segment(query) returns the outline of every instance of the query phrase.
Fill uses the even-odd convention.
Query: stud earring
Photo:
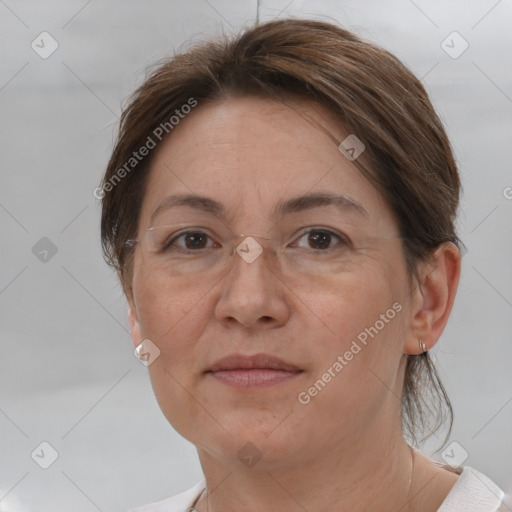
[[[425,352],[426,352],[426,348],[425,343],[421,340],[419,340],[419,347],[421,351],[421,354]]]

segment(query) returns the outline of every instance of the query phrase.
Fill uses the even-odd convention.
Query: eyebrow
[[[301,212],[324,206],[334,206],[343,212],[352,213],[357,213],[369,218],[369,215],[365,208],[357,201],[345,195],[327,192],[316,192],[293,197],[278,203],[275,208],[273,213],[274,217],[283,216],[293,213]],[[150,218],[151,223],[159,213],[172,207],[185,206],[222,218],[226,218],[226,210],[223,204],[209,197],[192,194],[175,194],[165,198],[153,212]]]

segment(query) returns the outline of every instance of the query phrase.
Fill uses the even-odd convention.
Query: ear
[[[128,317],[130,326],[131,336],[134,347],[137,347],[141,343],[143,339],[141,335],[141,330],[139,320],[138,320],[136,308],[134,304],[130,303],[128,311]]]
[[[422,352],[419,345],[420,339],[425,345],[425,350],[431,349],[437,342],[445,327],[452,309],[459,281],[461,268],[461,258],[460,251],[453,242],[443,242],[435,251],[428,263],[422,264],[419,270],[419,280],[416,284],[412,299],[411,322],[410,329],[404,345],[404,354],[418,354]]]
[[[134,347],[137,347],[142,341],[140,324],[138,318],[137,310],[135,302],[133,293],[133,289],[131,285],[126,285],[124,278],[120,271],[118,269],[118,278],[122,284],[124,293],[128,303],[128,318],[130,326],[130,332],[132,340]]]
[[[130,326],[130,332],[132,340],[134,347],[137,347],[141,343],[143,339],[141,335],[141,328],[140,323],[138,317],[137,309],[133,294],[133,291],[130,287],[129,293],[126,294],[128,305],[128,318]]]

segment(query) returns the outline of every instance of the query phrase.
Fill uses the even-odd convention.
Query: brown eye
[[[167,251],[179,250],[186,251],[194,251],[206,248],[208,248],[207,243],[209,238],[207,234],[201,231],[186,231],[164,243],[162,250]],[[178,243],[179,240],[183,240],[183,243]]]
[[[308,242],[315,248],[324,249],[328,248],[331,242],[332,235],[327,232],[320,232],[310,232],[308,238]]]
[[[328,230],[322,229],[312,229],[302,235],[299,239],[300,240],[307,238],[306,242],[307,246],[299,244],[300,247],[303,247],[313,249],[318,252],[324,252],[327,250],[335,248],[332,241],[338,241],[338,245],[344,246],[348,244],[345,238]]]
[[[198,232],[191,232],[185,234],[185,244],[187,249],[197,249],[204,248],[205,242],[207,237],[204,233]]]

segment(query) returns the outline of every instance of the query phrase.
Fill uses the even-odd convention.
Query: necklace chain
[[[412,483],[414,468],[414,449],[409,445],[410,450],[411,454],[411,474],[409,482],[408,499],[407,503],[408,505],[408,511],[410,512],[411,506],[411,495]]]

